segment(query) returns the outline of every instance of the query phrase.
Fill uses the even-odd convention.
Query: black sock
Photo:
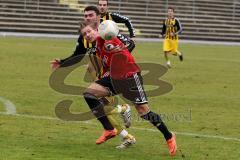
[[[95,96],[91,94],[85,93],[84,96],[85,100],[89,106],[91,110],[93,113],[101,123],[105,130],[113,130],[114,128],[106,116],[103,108],[104,106]]]
[[[170,139],[172,136],[171,132],[169,131],[164,123],[161,119],[161,117],[157,114],[151,111],[146,114],[140,117],[142,118],[149,121],[150,122],[161,131],[164,136],[166,140]]]

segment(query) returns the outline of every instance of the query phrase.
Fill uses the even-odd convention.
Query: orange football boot
[[[96,143],[97,145],[103,143],[109,139],[110,139],[116,136],[117,134],[117,129],[114,128],[113,130],[104,130],[102,134],[96,141]]]
[[[171,156],[175,156],[177,151],[177,149],[176,136],[173,132],[172,134],[172,138],[168,140],[167,139],[168,150],[169,148],[169,153]]]

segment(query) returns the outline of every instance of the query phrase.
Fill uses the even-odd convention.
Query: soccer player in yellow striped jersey
[[[168,16],[164,21],[163,23],[162,32],[161,34],[164,39],[163,47],[164,55],[166,60],[166,64],[170,69],[171,65],[171,64],[168,54],[178,55],[181,62],[182,60],[183,62],[183,57],[182,53],[178,51],[178,36],[182,31],[182,27],[180,21],[175,17],[174,16],[174,9],[173,7],[169,7],[167,12]]]
[[[130,38],[136,37],[135,36],[135,29],[134,29],[132,24],[129,18],[125,16],[120,15],[120,14],[112,12],[114,13],[112,13],[108,12],[108,0],[98,0],[98,8],[100,12],[101,16],[100,22],[104,21],[105,20],[112,20],[117,23],[124,23],[125,25],[128,29]]]
[[[104,130],[104,134],[96,141],[96,144],[100,144],[106,141],[105,137],[105,133],[109,134],[113,134],[110,136],[114,137],[116,134],[122,136],[124,141],[116,148],[126,148],[135,143],[135,138],[125,130],[117,120],[113,116],[113,114],[121,113],[120,114],[124,121],[126,127],[130,125],[129,121],[128,121],[130,117],[130,108],[131,107],[126,104],[124,105],[117,105],[115,109],[110,111],[108,115],[97,118],[103,126]],[[91,63],[88,64],[92,67],[88,67],[89,72],[93,75],[94,78],[99,78],[104,75],[101,75],[101,64],[99,64],[97,59],[96,56],[96,44],[87,42],[87,40],[80,33],[78,40],[74,53],[68,57],[63,59],[54,59],[51,63],[53,69],[57,69],[59,67],[67,67],[79,62],[80,62],[85,54],[88,54],[91,62]],[[84,9],[84,21],[89,22],[100,21],[100,14],[98,8],[94,6],[89,6]],[[129,38],[125,38],[121,39],[122,36],[119,34],[118,38],[126,45],[129,51],[130,51],[134,48],[134,44],[131,43]],[[101,99],[103,103],[108,103],[110,102],[106,99]],[[129,142],[127,143],[124,142]]]

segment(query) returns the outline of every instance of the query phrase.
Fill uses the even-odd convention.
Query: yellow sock
[[[128,138],[133,139],[135,137],[133,135],[129,134],[125,137]]]
[[[121,105],[121,113],[124,113],[125,112],[127,108],[126,105]]]
[[[122,130],[125,130],[123,128],[116,118],[112,115],[107,115],[107,117],[112,125],[113,125],[113,127],[117,129],[117,134],[120,134]]]
[[[116,114],[125,112],[127,108],[125,105],[117,105],[117,106],[113,108],[110,106],[105,106],[105,110],[107,114]]]

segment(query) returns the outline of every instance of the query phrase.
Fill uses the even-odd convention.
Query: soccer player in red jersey
[[[131,121],[131,107],[127,104],[122,105],[117,105],[114,110],[113,110],[107,115],[103,114],[97,117],[98,121],[103,125],[104,130],[100,137],[96,140],[96,144],[101,144],[110,138],[112,138],[117,135],[120,135],[123,139],[120,145],[117,146],[117,148],[123,149],[128,147],[135,143],[136,141],[133,135],[129,134],[127,130],[118,121],[114,115],[119,113],[124,122],[125,127],[130,127]],[[95,43],[87,42],[85,38],[80,34],[77,43],[76,48],[72,55],[68,56],[67,58],[61,59],[55,59],[50,62],[52,67],[54,70],[60,67],[66,67],[71,66],[81,61],[85,54],[89,57],[90,61],[87,69],[93,77],[93,79],[97,79],[99,77],[105,76],[101,71],[101,69],[97,61],[96,56],[96,47]],[[84,10],[84,21],[88,23],[96,21],[100,24],[100,12],[96,6],[87,6]],[[118,37],[128,48],[130,52],[134,49],[135,45],[133,41],[129,38],[120,34],[119,33]],[[112,97],[108,97],[108,99],[102,97],[102,103],[113,103]],[[107,75],[110,73],[106,72],[105,74]]]
[[[106,76],[92,83],[84,92],[84,97],[86,101],[90,108],[97,108],[94,112],[96,114],[101,113],[101,111],[104,106],[98,99],[102,97],[120,94],[126,99],[130,101],[134,104],[137,111],[140,116],[151,123],[163,134],[168,146],[170,155],[173,156],[176,154],[177,148],[176,139],[175,135],[169,131],[159,115],[156,113],[151,111],[148,105],[147,98],[143,87],[143,83],[141,75],[141,70],[135,62],[134,58],[123,44],[123,43],[116,38],[114,38],[111,40],[105,40],[101,39],[97,30],[97,23],[90,23],[82,22],[80,25],[80,30],[82,34],[88,42],[96,42],[97,55],[102,63],[102,67],[105,72],[110,72],[109,76]]]

